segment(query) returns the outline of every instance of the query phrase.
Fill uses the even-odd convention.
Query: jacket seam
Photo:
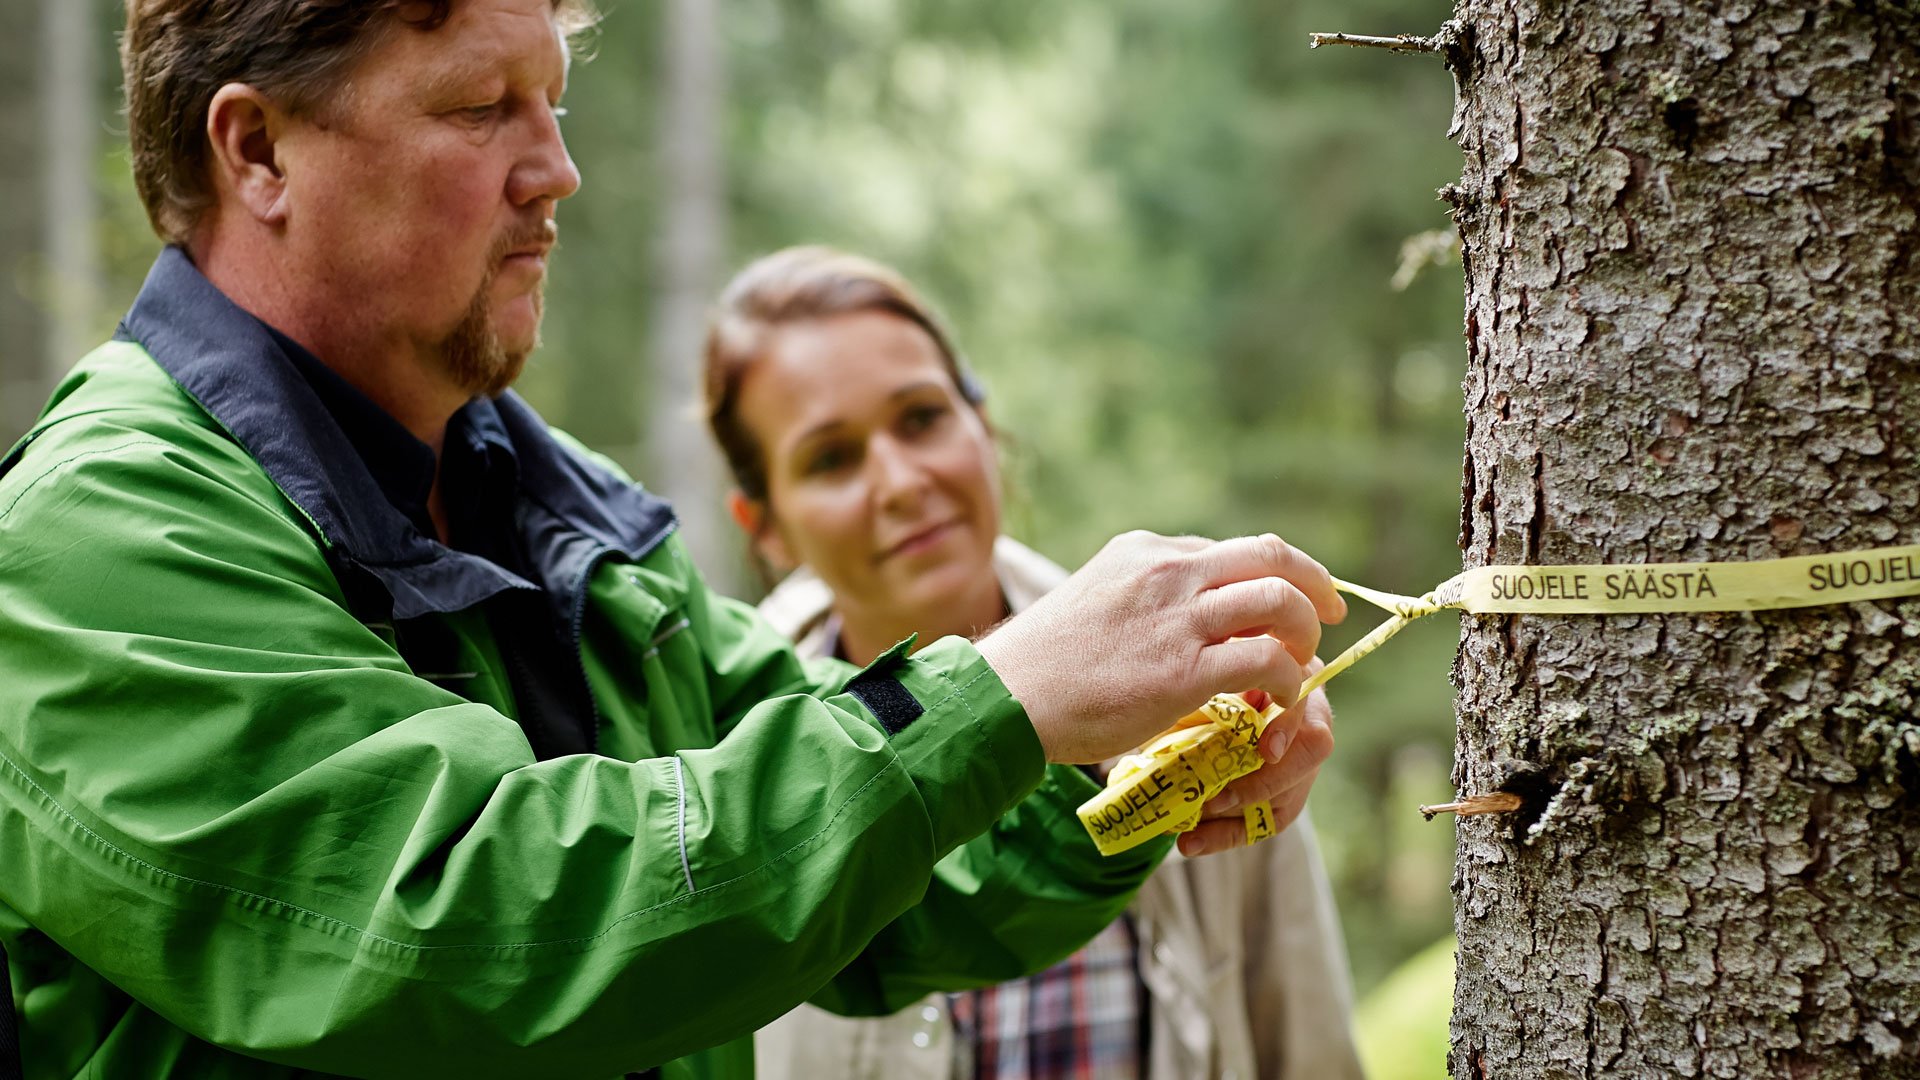
[[[977,673],[964,684],[956,684],[947,672],[938,668],[933,668],[934,674],[951,688],[951,693],[934,705],[942,705],[957,697],[975,727],[984,727],[965,693],[975,685],[992,674],[990,670]]]
[[[275,476],[255,457],[247,444],[164,364],[153,353],[147,343],[135,336],[123,317],[119,329],[128,335],[125,340],[139,350],[140,355],[163,375],[176,393],[191,405],[195,414],[207,422],[198,426],[223,438],[246,457],[251,466],[260,473],[319,541],[319,547],[325,552],[332,552],[336,546],[333,539],[303,503],[286,490]]]
[[[40,483],[68,465],[89,457],[111,455],[130,448],[142,446],[154,446],[166,450],[175,449],[170,444],[154,439],[142,439],[119,444],[111,447],[82,451],[53,463],[45,468],[22,488],[0,513],[0,518],[4,518]]]

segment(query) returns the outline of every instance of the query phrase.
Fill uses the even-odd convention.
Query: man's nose
[[[533,121],[535,130],[532,144],[509,178],[509,198],[515,205],[524,206],[542,200],[556,201],[567,198],[577,191],[581,183],[581,175],[566,148],[556,112],[551,109],[536,109]]]

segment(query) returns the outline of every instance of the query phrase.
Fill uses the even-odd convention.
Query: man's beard
[[[475,396],[496,397],[513,383],[524,368],[530,352],[540,344],[538,329],[544,306],[544,280],[534,286],[530,299],[533,306],[535,332],[534,339],[527,348],[509,352],[500,340],[492,320],[490,300],[492,289],[507,253],[527,242],[527,237],[516,235],[503,238],[489,255],[487,273],[468,308],[443,345],[442,358],[447,373],[457,386]],[[551,220],[541,222],[540,235],[551,240],[554,231]]]

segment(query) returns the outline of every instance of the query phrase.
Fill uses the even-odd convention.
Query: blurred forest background
[[[1217,535],[1273,529],[1316,555],[1338,575],[1394,591],[1419,592],[1457,571],[1462,288],[1437,187],[1459,176],[1458,152],[1445,138],[1452,88],[1438,59],[1366,49],[1307,49],[1309,31],[1431,34],[1452,11],[1444,0],[1084,0],[600,0],[606,20],[572,79],[565,130],[586,183],[560,213],[562,247],[550,280],[546,341],[519,388],[547,416],[678,501],[700,560],[718,584],[749,596],[759,588],[717,510],[722,483],[692,402],[701,317],[716,288],[749,257],[794,242],[827,242],[898,265],[938,303],[990,390],[992,416],[1004,432],[1013,532],[1069,566],[1127,527]],[[128,176],[114,47],[123,9],[115,0],[0,0],[0,443],[24,431],[59,373],[115,327],[157,249]],[[1424,1042],[1423,1073],[1443,1071],[1453,829],[1414,810],[1450,796],[1452,624],[1434,619],[1333,684],[1339,745],[1310,803],[1340,905],[1375,1062],[1382,1043]],[[1378,620],[1359,605],[1328,639],[1329,657]],[[1385,1032],[1419,1015],[1422,1030]],[[1410,976],[1389,978],[1425,948]]]

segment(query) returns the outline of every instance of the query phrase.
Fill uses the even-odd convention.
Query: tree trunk
[[[30,293],[41,239],[43,171],[41,167],[43,70],[40,56],[42,5],[35,0],[0,1],[0,447],[9,446],[28,428],[45,399],[44,362],[52,322]]]
[[[1920,542],[1920,223],[1920,25],[1906,3],[1460,0],[1449,61],[1462,85],[1458,136],[1467,163],[1453,203],[1465,259],[1468,440],[1461,539],[1468,564],[1748,560]],[[1521,812],[1461,820],[1455,889],[1459,958],[1450,1068],[1462,1080],[1603,1076],[1904,1077],[1920,1076],[1920,642],[1920,600],[1747,614],[1466,617],[1456,671],[1460,722],[1455,781],[1466,794],[1510,789],[1526,799]]]
[[[37,156],[44,170],[42,233],[46,264],[46,301],[53,322],[43,365],[49,390],[99,339],[94,322],[101,303],[94,178],[99,162],[101,125],[95,58],[97,27],[93,0],[42,0],[41,56],[45,58],[41,95],[44,141]]]
[[[650,344],[654,376],[648,397],[649,483],[672,500],[682,520],[682,535],[695,562],[715,587],[726,593],[739,593],[742,580],[739,547],[721,510],[724,483],[720,460],[697,418],[698,376],[707,311],[722,280],[726,235],[724,175],[723,48],[716,5],[710,0],[668,0],[664,7],[660,136],[663,187],[657,245],[658,289]]]
[[[98,163],[100,123],[95,52],[97,30],[93,0],[0,0],[0,450],[14,442],[34,420],[55,382],[97,341],[101,286],[96,250],[94,172]]]

